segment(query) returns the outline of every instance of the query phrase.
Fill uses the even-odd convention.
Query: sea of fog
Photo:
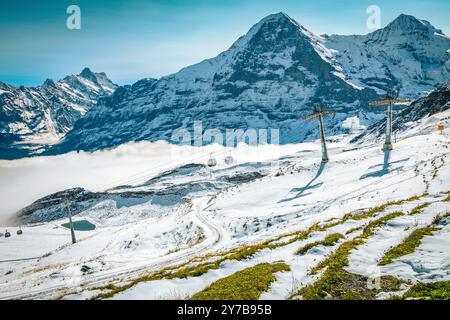
[[[223,159],[231,152],[237,163],[264,161],[274,159],[306,149],[316,150],[321,146],[316,143],[308,143],[278,146],[273,145],[251,146],[241,144],[236,148],[226,148],[216,144],[203,147],[180,146],[160,141],[132,143],[122,145],[112,150],[98,151],[93,153],[83,152],[78,153],[74,152],[57,156],[35,157],[9,161],[0,161],[0,223],[22,208],[41,198],[52,193],[75,187],[81,187],[93,191],[103,191],[114,186],[126,184],[134,185],[145,181],[161,172],[189,163],[205,163],[211,155],[217,159],[219,166],[223,163]]]

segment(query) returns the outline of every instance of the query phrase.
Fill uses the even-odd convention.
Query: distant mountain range
[[[74,150],[92,151],[113,147],[131,141],[154,140],[170,140],[174,129],[184,128],[192,132],[194,120],[202,121],[203,129],[254,129],[280,128],[281,143],[299,142],[317,137],[317,124],[298,121],[318,102],[337,113],[326,120],[328,134],[344,133],[347,129],[343,125],[344,120],[357,117],[358,125],[363,128],[371,125],[384,117],[384,110],[368,107],[368,101],[377,97],[389,88],[394,88],[404,97],[415,99],[450,81],[450,38],[427,22],[407,15],[401,15],[384,28],[366,35],[343,36],[335,35],[315,35],[284,13],[276,13],[265,18],[251,28],[249,32],[240,38],[226,51],[213,58],[183,69],[176,73],[159,79],[143,79],[132,85],[118,87],[112,95],[99,98],[97,104],[73,124],[73,128],[62,138],[61,142],[50,147],[44,154],[59,154]],[[6,121],[10,126],[15,122]],[[69,125],[62,126],[69,129]]]
[[[0,82],[0,158],[7,159],[20,157],[41,152],[43,148],[59,141],[69,131],[73,128],[74,123],[82,117],[94,106],[99,98],[112,94],[117,87],[104,73],[95,73],[86,67],[80,74],[68,76],[56,82],[48,78],[40,87],[16,87]]]

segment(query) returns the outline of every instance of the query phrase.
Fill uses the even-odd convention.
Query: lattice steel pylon
[[[393,110],[392,112],[393,105],[401,103],[407,103],[411,101],[408,99],[404,99],[398,98],[397,93],[393,90],[388,90],[385,95],[384,98],[376,100],[369,101],[369,105],[374,106],[387,106],[386,129],[386,133],[385,142],[382,150],[384,151],[393,150],[392,141],[392,124],[393,114],[392,116]]]
[[[321,105],[317,104],[314,107],[313,112],[305,117],[304,116],[304,120],[308,120],[319,119],[320,133],[322,152],[322,163],[325,163],[329,161],[329,159],[326,144],[324,127],[323,122],[323,116],[331,115],[335,113],[334,112],[326,110],[321,106]]]

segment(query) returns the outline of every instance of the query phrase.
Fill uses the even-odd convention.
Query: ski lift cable
[[[100,188],[98,189],[103,190],[107,190],[112,187],[119,185],[128,184],[132,184],[144,179],[148,179],[164,170],[169,170],[174,168],[174,166],[162,166],[158,167],[155,167],[151,169],[133,176],[117,181],[107,185]],[[201,160],[206,158],[204,157],[200,157],[198,158],[192,159],[192,161]]]
[[[168,167],[158,166],[160,167],[155,167],[150,170],[152,171],[145,171],[144,173],[137,176],[135,174],[136,178],[126,180],[127,183],[134,182],[136,182],[142,179],[151,177],[152,176],[161,172],[161,169],[169,170],[173,168],[173,166],[169,167]],[[191,161],[193,161],[202,160],[206,158],[206,156],[203,156],[199,157],[191,159]],[[223,152],[221,152],[214,152],[212,153],[219,154]],[[158,170],[153,170],[156,169]]]
[[[158,173],[164,169],[169,170],[174,167],[160,166],[156,166],[146,170],[139,173],[134,174],[99,187],[91,189],[94,191],[98,191],[107,190],[111,188],[119,185],[128,184],[141,180],[147,177],[150,177]],[[220,155],[229,151],[225,149],[225,150],[211,152],[210,154]],[[209,156],[201,156],[196,158],[191,159],[191,161],[195,161],[204,159]]]
[[[108,189],[118,185],[129,184],[136,182],[145,178],[149,178],[152,176],[161,172],[161,170],[169,170],[175,167],[169,167],[157,166],[145,171],[125,178],[104,186],[97,188],[99,191],[104,190],[108,190]],[[210,157],[213,154],[217,155],[221,155],[227,152],[229,152],[230,155],[225,158],[225,163],[230,165],[233,161],[234,163],[234,159],[231,155],[231,150],[223,150],[219,151],[214,151],[210,153]],[[196,158],[191,159],[191,161],[203,160],[208,156],[201,156]]]
[[[137,173],[120,179],[112,182],[92,189],[92,191],[99,191],[108,190],[108,189],[119,185],[130,184],[135,181],[137,181],[143,179],[148,176],[149,177],[153,175],[154,174],[156,174],[162,170],[168,170],[172,167],[162,166],[157,166]]]

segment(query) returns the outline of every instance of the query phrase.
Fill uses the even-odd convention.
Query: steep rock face
[[[393,122],[393,132],[401,132],[410,129],[416,125],[418,121],[431,116],[435,114],[443,112],[450,109],[450,84],[446,84],[428,94],[428,95],[417,100],[412,103],[406,108],[394,115]],[[366,131],[354,138],[352,142],[361,142],[367,140],[379,139],[385,136],[384,135],[386,130],[386,119],[384,118],[370,126]]]
[[[367,106],[367,100],[376,96],[373,90],[359,89],[346,80],[341,67],[333,60],[332,52],[323,45],[324,39],[313,34],[283,13],[279,13],[267,17],[251,28],[247,34],[239,39],[226,51],[216,57],[183,69],[177,73],[157,80],[145,79],[133,85],[120,88],[110,97],[102,100],[97,108],[80,120],[60,144],[54,147],[50,152],[59,153],[78,149],[91,151],[115,146],[128,141],[170,139],[175,129],[185,128],[192,132],[194,120],[202,121],[203,129],[217,128],[223,132],[227,129],[268,128],[279,128],[281,132],[281,142],[285,143],[304,140],[317,134],[316,123],[302,124],[298,119],[307,113],[315,102],[323,101],[339,114],[328,123],[339,132],[339,121],[351,114],[358,113]]]
[[[412,16],[402,14],[396,19],[384,28],[363,36],[359,35],[344,36],[338,35],[325,36],[325,45],[334,50],[334,57],[343,68],[349,80],[360,86],[376,89],[380,93],[391,87],[397,88],[401,95],[413,98],[418,98],[425,92],[433,90],[438,86],[447,83],[450,78],[450,38],[434,27],[428,21],[416,19]]]
[[[4,83],[0,83],[0,159],[7,159],[24,156],[31,153],[39,152],[45,145],[55,143],[73,127],[74,123],[96,104],[99,98],[112,94],[117,86],[109,80],[104,73],[95,73],[86,68],[78,75],[72,75],[56,82],[48,78],[41,86],[28,88],[22,86],[18,88]]]

